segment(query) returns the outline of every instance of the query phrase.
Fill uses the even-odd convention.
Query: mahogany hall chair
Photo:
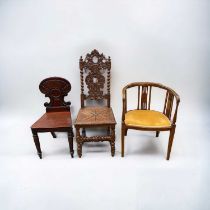
[[[122,124],[121,135],[121,156],[124,157],[124,136],[127,136],[128,129],[142,130],[147,131],[156,131],[156,137],[158,137],[160,131],[170,131],[168,146],[167,157],[166,159],[169,160],[175,131],[176,125],[177,114],[178,108],[180,101],[179,95],[172,89],[161,84],[149,82],[138,82],[132,83],[124,87],[122,92],[123,98]],[[151,101],[152,90],[157,88],[162,89],[165,93],[165,100],[164,105],[163,112],[156,111],[150,109]],[[131,88],[138,88],[138,100],[137,109],[131,110],[127,110],[127,90]],[[172,117],[172,111],[174,100],[175,98],[175,108]]]
[[[110,77],[111,61],[110,57],[106,58],[103,54],[99,54],[98,50],[94,50],[89,54],[87,54],[85,58],[80,57],[80,68],[81,90],[81,108],[79,111],[77,118],[75,122],[76,133],[77,149],[78,155],[81,159],[82,153],[82,146],[84,142],[93,142],[108,141],[111,146],[111,155],[114,156],[115,152],[115,127],[116,123],[110,103]],[[99,136],[97,135],[88,137],[86,134],[86,128],[96,128],[98,127],[107,129],[107,135],[103,135]],[[104,106],[103,102],[106,102]]]
[[[46,108],[46,113],[38,120],[31,126],[33,137],[39,158],[42,159],[42,153],[39,140],[38,133],[41,132],[51,132],[53,138],[57,138],[55,132],[67,132],[70,151],[71,157],[73,158],[74,151],[73,150],[73,135],[71,115],[70,108],[70,102],[65,102],[63,97],[67,96],[71,89],[71,85],[68,80],[58,77],[51,77],[45,79],[40,83],[39,88],[42,93],[45,94],[45,97],[49,97],[50,101],[49,104],[47,101],[44,105]]]

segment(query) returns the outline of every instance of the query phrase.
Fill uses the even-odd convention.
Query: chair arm
[[[180,101],[180,97],[178,95],[174,96],[176,97],[176,106],[173,118],[172,123],[174,126],[176,124],[177,116],[178,109]]]

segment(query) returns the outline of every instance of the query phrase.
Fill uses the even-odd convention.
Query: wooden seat
[[[103,54],[99,54],[98,50],[94,50],[89,54],[87,54],[84,60],[80,57],[80,67],[81,89],[81,109],[80,109],[75,122],[76,133],[77,147],[78,156],[81,157],[82,155],[82,146],[84,142],[95,142],[106,141],[110,142],[111,148],[111,155],[114,156],[115,152],[115,127],[116,123],[113,112],[110,106],[110,76],[111,62],[110,58],[107,59]],[[107,130],[107,135],[99,136],[94,136],[86,137],[86,128],[92,128],[97,127],[103,128]],[[98,102],[102,102],[106,101],[106,105],[97,105]],[[93,104],[92,106],[88,104],[88,102]],[[82,135],[80,134],[82,130]],[[106,85],[106,89],[104,88]]]
[[[72,125],[71,115],[70,112],[49,112],[47,113],[46,113],[30,127],[34,129],[39,128],[67,128]]]
[[[44,104],[46,108],[46,113],[31,126],[33,137],[37,151],[39,157],[42,158],[42,153],[39,140],[38,133],[39,132],[51,132],[53,138],[57,138],[55,132],[67,132],[68,134],[68,139],[70,150],[71,157],[73,157],[74,152],[73,149],[73,135],[71,115],[70,108],[70,102],[66,102],[64,101],[64,97],[68,94],[71,89],[71,85],[70,84],[66,79],[58,77],[51,77],[42,81],[39,86],[41,92],[45,94],[45,96],[50,98],[50,102]]]
[[[122,92],[123,94],[123,104],[122,119],[121,142],[122,147],[121,154],[124,158],[124,138],[127,134],[128,129],[142,130],[149,131],[156,131],[156,137],[160,136],[159,135],[160,131],[170,131],[168,146],[167,155],[166,159],[169,160],[175,132],[178,108],[180,101],[179,95],[172,89],[161,84],[149,82],[138,82],[134,83],[131,83],[124,87]],[[153,89],[160,89],[165,92],[165,101],[163,104],[163,113],[155,110],[151,110],[151,101],[152,101],[151,97]],[[132,89],[131,88],[135,89],[136,88],[138,92],[137,93],[138,102],[137,103],[137,109],[133,110],[127,110],[127,95],[128,89]],[[173,104],[175,100],[176,104],[173,114],[173,118],[172,116]]]

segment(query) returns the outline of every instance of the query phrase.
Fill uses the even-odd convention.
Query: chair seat
[[[47,112],[38,120],[30,127],[34,129],[43,128],[67,128],[71,126],[72,126],[71,113],[69,112]]]
[[[116,123],[112,109],[113,108],[105,107],[85,107],[80,109],[75,123],[75,126],[81,126],[85,125],[89,126],[102,125],[115,125]]]
[[[152,110],[131,110],[133,111],[128,111],[125,115],[125,124],[129,126],[142,127],[154,128],[157,127],[170,127],[171,125],[171,123],[169,119],[165,115],[160,112]]]

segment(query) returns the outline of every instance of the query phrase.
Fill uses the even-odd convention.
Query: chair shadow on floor
[[[85,142],[83,146],[84,146],[84,149],[86,153],[104,153],[105,151],[109,151],[110,149],[109,143],[107,142],[91,142],[89,143]]]
[[[86,142],[82,145],[84,146],[84,151],[88,153],[92,152],[95,153],[105,153],[103,152],[108,151],[110,150],[110,146],[108,142]],[[87,128],[86,131],[86,135],[89,136],[93,135],[97,135],[101,136],[106,135],[107,130],[99,127],[100,128],[93,128],[95,129]]]
[[[46,147],[45,155],[47,158],[48,154],[50,156],[52,155],[57,157],[58,156],[64,157],[64,156],[68,157],[69,156],[68,151],[69,150],[67,146],[66,148],[66,138],[68,137],[66,133],[64,132],[55,132],[56,138],[51,138],[51,137],[50,133],[41,133],[40,136],[42,139],[43,141],[43,145],[44,149]],[[56,146],[54,145],[55,143],[56,145]]]
[[[126,153],[129,153],[130,155],[134,154],[132,155],[156,155],[154,156],[158,155],[160,156],[165,153],[164,152],[163,148],[160,145],[158,141],[158,145],[156,141],[160,140],[156,138],[149,134],[150,135],[141,135],[137,137],[136,135],[134,136],[133,137],[134,138],[133,141],[135,141],[135,148],[134,148],[132,140],[132,137],[132,136],[129,137],[127,141],[127,146]],[[132,145],[131,143],[132,142]]]

